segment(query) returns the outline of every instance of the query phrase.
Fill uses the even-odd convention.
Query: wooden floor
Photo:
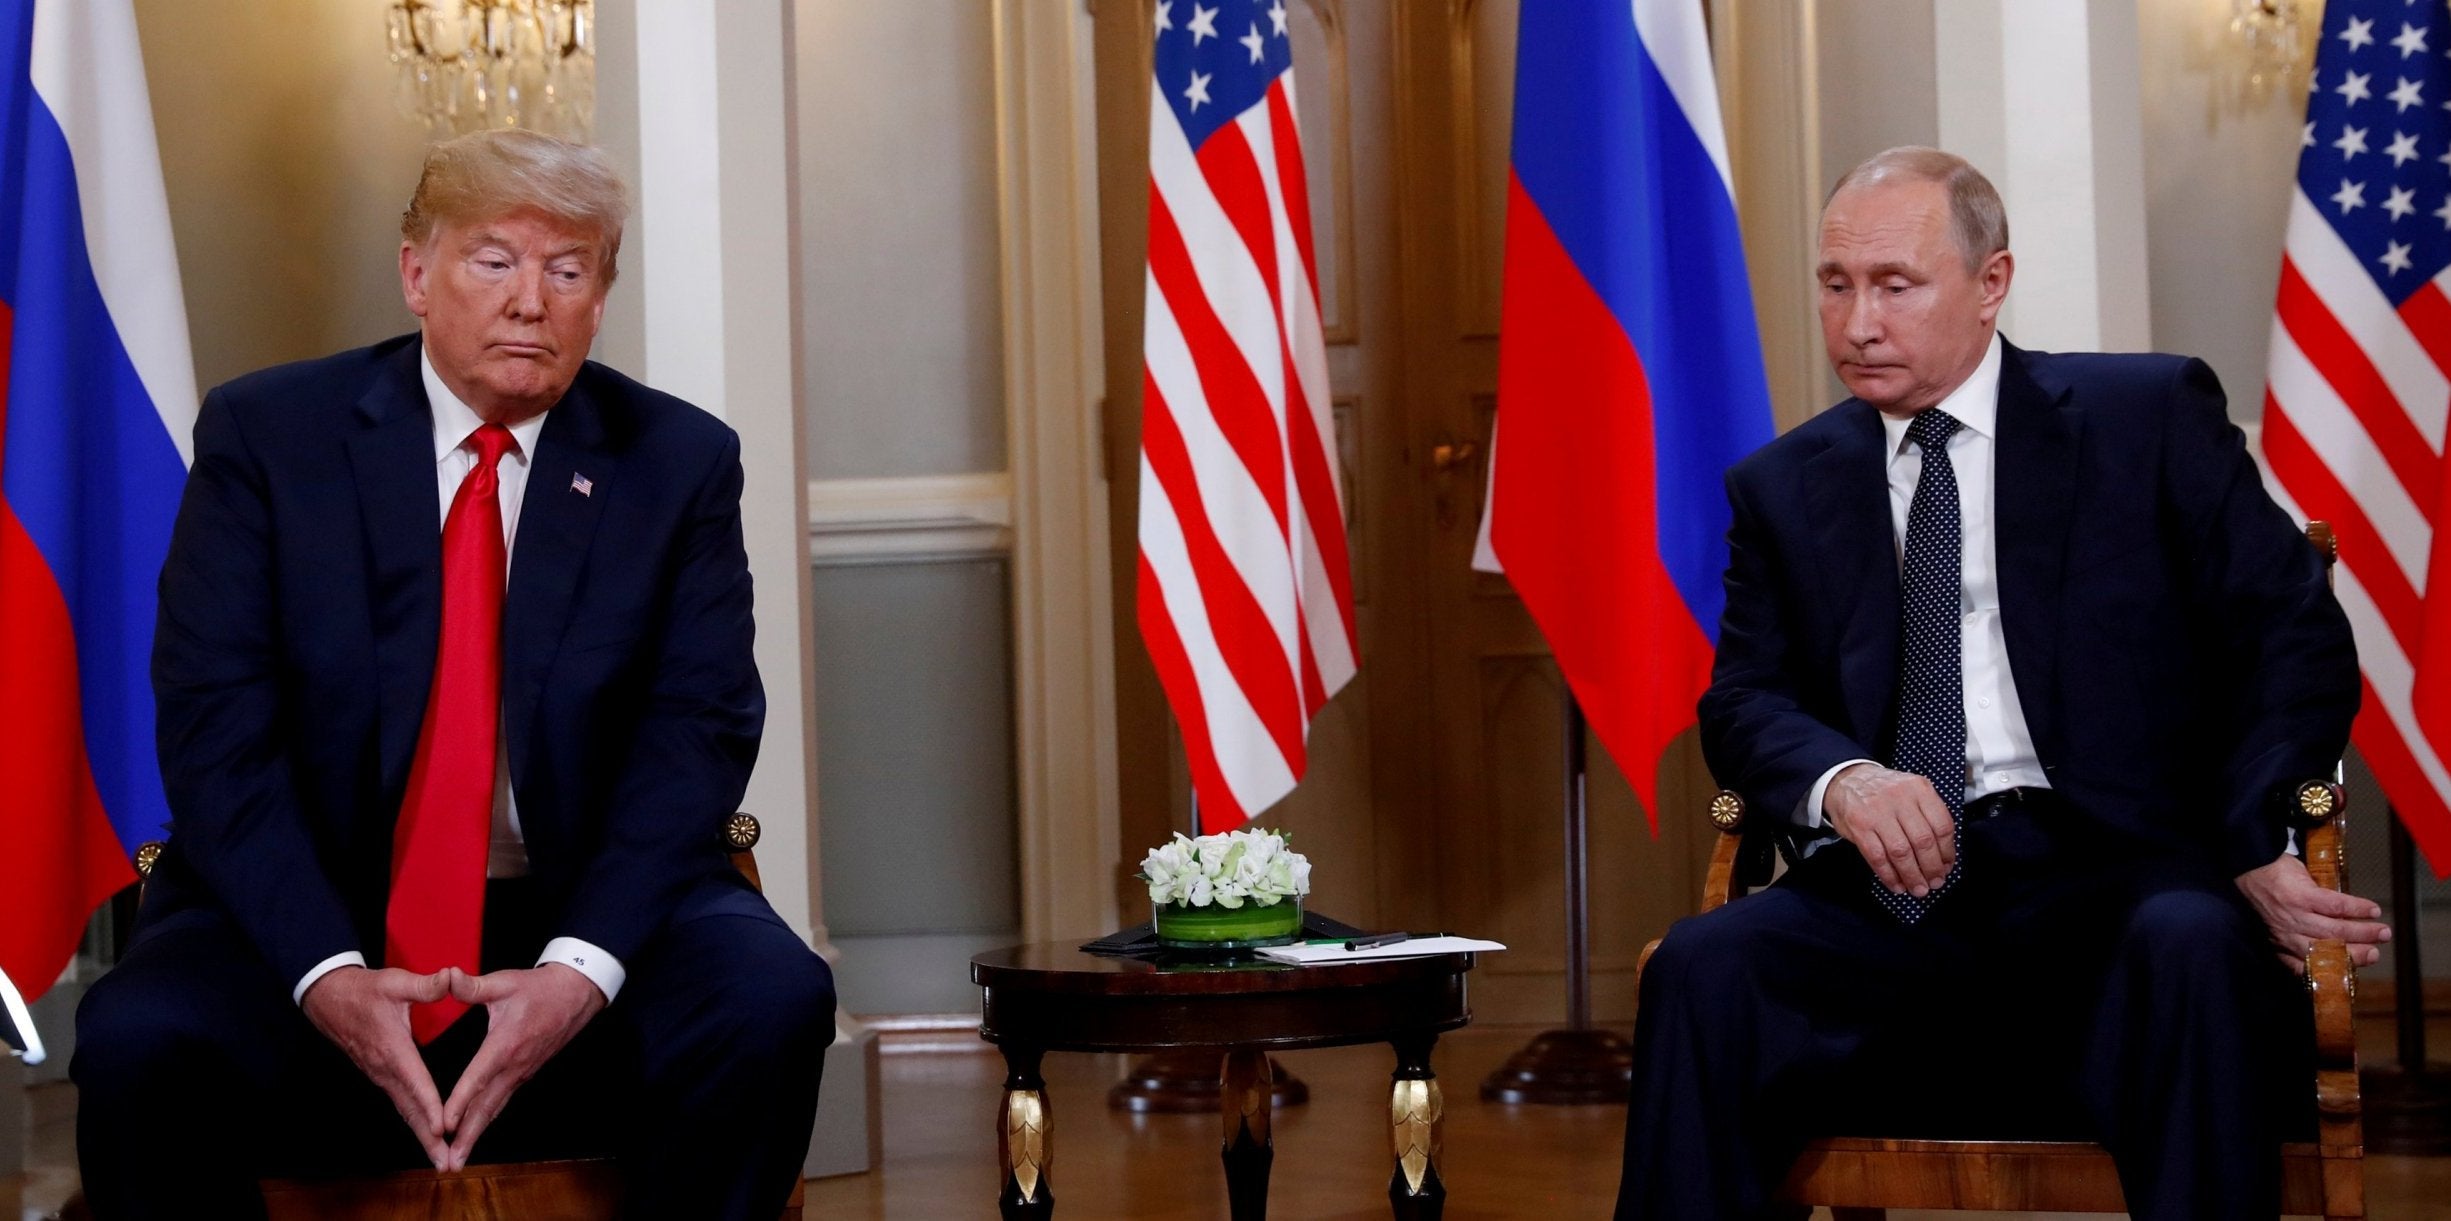
[[[1443,1173],[1449,1187],[1448,1221],[1605,1218],[1614,1193],[1623,1125],[1622,1106],[1501,1108],[1479,1102],[1478,1080],[1534,1032],[1525,1028],[1475,1028],[1444,1039],[1436,1056],[1448,1102]],[[806,1215],[831,1221],[945,1221],[995,1217],[996,1155],[992,1124],[1003,1069],[991,1051],[893,1053],[884,1057],[885,1164],[877,1173],[812,1182]],[[1054,1122],[1053,1187],[1060,1217],[1202,1221],[1225,1216],[1218,1121],[1209,1116],[1134,1116],[1107,1110],[1102,1095],[1125,1065],[1121,1057],[1058,1054],[1045,1062]],[[1387,1217],[1387,1075],[1393,1061],[1383,1047],[1292,1053],[1282,1061],[1311,1087],[1312,1101],[1278,1114],[1271,1216],[1282,1221],[1358,1221]],[[0,1183],[0,1217],[33,1221],[51,1216],[75,1185],[72,1087],[36,1089],[31,1173],[22,1185]],[[2371,1215],[2384,1221],[2451,1221],[2451,1159],[2369,1158]],[[2370,1058],[2389,1057],[2388,1028],[2361,1031]],[[2000,1215],[1900,1213],[1894,1221],[1930,1221]],[[2435,1046],[2450,1046],[2451,1023],[2436,1022]]]

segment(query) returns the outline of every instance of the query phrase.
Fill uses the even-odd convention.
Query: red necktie
[[[387,921],[386,965],[426,974],[454,965],[473,975],[479,968],[485,878],[491,831],[500,700],[500,621],[505,586],[506,552],[496,465],[513,441],[504,426],[486,423],[464,443],[477,451],[477,461],[455,494],[443,528],[441,629],[435,676],[395,833]],[[467,1008],[449,998],[412,1007],[412,1034],[420,1045],[434,1039]]]

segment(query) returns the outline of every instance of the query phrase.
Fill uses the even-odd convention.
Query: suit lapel
[[[1899,647],[1899,581],[1894,531],[1889,510],[1884,437],[1878,413],[1862,402],[1851,399],[1832,410],[1849,413],[1840,438],[1806,462],[1805,473],[1818,553],[1839,625],[1839,689],[1846,693],[1851,730],[1860,742],[1877,745],[1894,699]]]
[[[378,735],[384,791],[397,791],[405,782],[431,688],[440,628],[440,510],[437,498],[432,418],[420,382],[420,344],[405,344],[357,406],[364,426],[346,445],[365,532],[379,691]]]
[[[504,609],[504,725],[513,785],[524,779],[534,717],[546,675],[567,625],[578,581],[605,503],[615,494],[616,459],[609,446],[602,406],[576,384],[548,414],[533,457],[519,519]]]
[[[2004,347],[1995,462],[1995,528],[2002,626],[2019,702],[2035,742],[2049,757],[2058,715],[2050,679],[2056,672],[2056,621],[2069,534],[2072,524],[2083,415],[2069,400],[2068,388],[2050,375],[2047,364],[2012,346]]]

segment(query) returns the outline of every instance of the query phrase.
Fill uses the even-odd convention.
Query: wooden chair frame
[[[1903,1140],[1872,1137],[1832,1137],[1810,1141],[1776,1195],[1782,1203],[1829,1206],[1837,1221],[1880,1221],[1888,1208],[2116,1213],[2127,1211],[2109,1152],[2097,1144],[2077,1142]],[[2353,1018],[2354,968],[2344,942],[2318,941],[2307,958],[2306,984],[2314,1016],[2317,1141],[2283,1146],[2283,1213],[2336,1219],[2363,1218],[2365,1211],[2361,1111]],[[1771,881],[1776,848],[1765,831],[1748,835],[1745,804],[1734,792],[1722,791],[1710,801],[1707,815],[1720,832],[1705,880],[1701,909],[1706,912]],[[2314,878],[2329,889],[2342,889],[2342,794],[2336,784],[2320,786],[2320,796],[2301,794],[2303,856]],[[2328,525],[2313,521],[2306,532],[2330,568],[2338,550]],[[1658,945],[1655,939],[1643,950],[1636,976]]]
[[[349,1178],[264,1179],[261,1183],[269,1221],[425,1221],[429,1218],[536,1217],[609,1218],[618,1214],[622,1179],[609,1157],[535,1162],[475,1164],[458,1171],[415,1170]],[[757,818],[744,812],[731,815],[721,830],[729,861],[756,887],[763,888],[752,850],[763,834]],[[802,1221],[806,1182],[796,1182],[778,1221]],[[163,848],[161,843],[146,843],[136,854],[140,882],[149,875]]]

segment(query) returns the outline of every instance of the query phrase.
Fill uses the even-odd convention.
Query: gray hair
[[[537,211],[560,223],[602,235],[600,274],[607,288],[617,276],[617,257],[628,212],[625,185],[603,150],[524,129],[489,129],[462,135],[430,147],[417,187],[401,219],[402,238],[423,247],[440,225],[476,223],[522,211]]]
[[[1879,152],[1846,172],[1831,189],[1824,205],[1851,186],[1870,185],[1896,180],[1934,182],[1944,187],[1948,196],[1953,237],[1971,273],[1992,255],[2008,248],[2008,225],[2003,202],[1994,185],[1966,159],[1936,148],[1921,146],[1898,146]]]

